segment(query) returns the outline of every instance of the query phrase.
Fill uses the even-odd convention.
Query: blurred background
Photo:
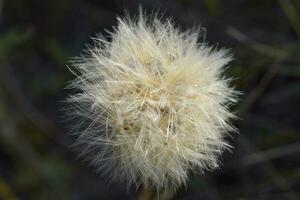
[[[88,0],[0,0],[0,199],[9,200],[23,199],[27,200],[70,199],[80,200],[109,199],[135,199],[136,194],[132,191],[127,192],[126,186],[115,183],[108,184],[106,178],[96,174],[94,168],[77,158],[69,147],[75,139],[66,134],[67,130],[61,111],[63,107],[62,102],[70,91],[64,89],[68,81],[75,77],[65,67],[71,57],[79,56],[86,44],[93,45],[91,37],[99,33],[106,35],[105,29],[112,30],[112,26],[116,25],[116,16],[124,14],[124,8],[131,14],[136,13],[139,4],[149,11],[160,9],[166,16],[170,16],[183,28],[201,25],[207,28],[207,42],[232,49],[236,59],[227,71],[227,75],[236,77],[234,83],[238,89],[244,92],[238,105],[233,108],[241,119],[234,122],[241,132],[228,139],[235,148],[230,152],[226,152],[222,158],[223,166],[218,170],[202,175],[191,177],[186,189],[182,188],[172,199],[206,199],[210,200],[235,199],[275,200],[280,199],[300,200],[300,39],[300,0],[172,0],[166,1],[144,0],[112,0],[108,1]]]

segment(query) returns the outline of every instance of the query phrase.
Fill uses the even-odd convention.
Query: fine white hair
[[[224,140],[228,133],[236,130],[228,123],[234,116],[229,110],[230,105],[236,102],[236,93],[230,85],[230,79],[224,77],[223,72],[232,58],[228,50],[214,47],[198,41],[200,36],[198,29],[183,31],[173,25],[170,19],[163,20],[154,15],[148,16],[141,13],[136,19],[127,18],[123,19],[118,18],[118,24],[110,34],[110,40],[100,36],[94,39],[96,46],[89,48],[83,56],[74,60],[70,68],[78,77],[69,85],[75,92],[68,99],[72,108],[70,114],[77,120],[73,133],[77,138],[76,143],[80,148],[80,155],[90,160],[100,172],[109,174],[111,178],[117,178],[125,181],[130,185],[143,185],[156,188],[157,190],[166,189],[176,190],[180,185],[185,185],[189,172],[202,172],[213,169],[219,166],[219,157],[222,152],[230,147]]]

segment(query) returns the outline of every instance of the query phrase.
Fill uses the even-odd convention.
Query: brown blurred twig
[[[9,186],[5,181],[5,180],[0,177],[0,199],[5,200],[16,200],[18,199]]]

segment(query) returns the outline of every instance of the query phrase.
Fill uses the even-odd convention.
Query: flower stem
[[[152,195],[150,194],[152,193],[150,189],[148,187],[142,186],[139,191],[138,196],[138,200],[150,200]]]

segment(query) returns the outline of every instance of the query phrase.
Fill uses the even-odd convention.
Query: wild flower
[[[174,190],[186,183],[190,172],[202,172],[219,167],[219,157],[222,152],[230,147],[225,141],[225,137],[235,129],[228,122],[234,116],[229,110],[230,105],[236,102],[236,93],[230,85],[230,79],[224,77],[223,73],[227,64],[233,59],[227,49],[220,49],[198,41],[200,35],[198,30],[192,30],[182,31],[173,25],[170,19],[163,20],[155,16],[150,17],[140,14],[137,19],[118,19],[118,24],[110,34],[110,40],[100,36],[95,39],[95,47],[89,48],[83,56],[75,60],[70,68],[78,76],[70,85],[76,92],[67,99],[72,105],[71,115],[78,120],[73,132],[77,139],[76,144],[81,147],[80,155],[90,160],[100,172],[107,172],[112,178],[116,178],[126,181],[128,185],[144,185],[148,187],[154,187],[158,190],[166,188]]]

